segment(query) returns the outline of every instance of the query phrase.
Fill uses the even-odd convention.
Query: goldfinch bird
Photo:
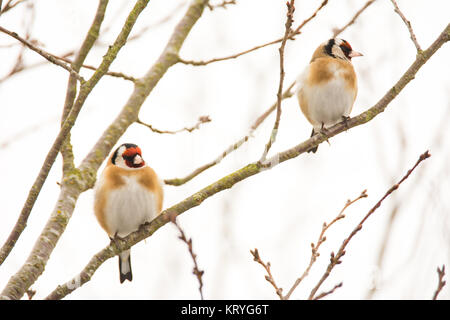
[[[141,149],[137,145],[125,143],[121,145],[112,153],[104,170],[100,176],[95,186],[94,205],[94,211],[100,225],[107,233],[112,241],[116,237],[122,238],[135,231],[143,224],[150,221],[160,214],[162,208],[163,192],[161,184],[154,170],[147,165],[142,157]],[[130,250],[119,253],[119,260],[120,282],[127,280],[132,281]]]
[[[352,57],[362,56],[362,54],[353,50],[349,43],[342,39],[335,38],[321,44],[315,51],[309,64],[297,79],[297,91],[296,93],[301,110],[307,119],[313,126],[311,137],[315,134],[332,126],[343,120],[346,121],[352,109],[357,93],[357,80],[355,71],[351,62]],[[316,152],[318,147],[309,150],[308,152]]]

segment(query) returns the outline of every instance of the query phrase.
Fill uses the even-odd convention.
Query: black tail
[[[120,283],[122,283],[126,280],[132,281],[131,260],[131,256],[129,250],[126,251],[119,254],[119,263],[120,279]]]
[[[315,147],[307,151],[308,153],[313,152],[311,153],[316,153],[317,149],[318,151],[318,146],[315,146]],[[314,131],[314,127],[313,129],[310,137],[313,137],[315,133]]]

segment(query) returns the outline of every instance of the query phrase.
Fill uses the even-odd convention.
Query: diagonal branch
[[[431,156],[427,150],[426,152],[422,154],[416,162],[414,166],[410,169],[402,179],[391,187],[384,195],[369,211],[360,222],[353,230],[347,238],[343,242],[336,254],[331,253],[330,262],[326,270],[317,284],[312,290],[309,296],[310,300],[316,298],[316,294],[318,290],[323,283],[328,277],[335,266],[341,263],[341,259],[346,253],[345,249],[348,244],[351,240],[362,228],[364,223],[381,205],[384,200],[393,192],[398,189],[401,184],[405,181],[421,162],[425,160]]]
[[[341,28],[335,29],[333,31],[333,38],[334,38],[343,32],[343,31],[356,22],[357,18],[376,0],[368,0],[362,8],[357,11],[350,21]]]
[[[183,230],[179,225],[176,220],[176,216],[172,220],[172,222],[176,227],[180,233],[179,238],[181,240],[187,245],[189,253],[193,261],[194,265],[193,269],[193,273],[196,277],[199,283],[199,291],[201,299],[202,300],[204,300],[203,291],[203,278],[204,271],[199,269],[198,266],[197,259],[197,255],[194,253],[192,243],[192,238],[187,238],[184,231]]]
[[[443,265],[442,268],[437,267],[438,279],[438,286],[433,296],[433,300],[437,300],[437,298],[443,287],[444,287],[446,283],[447,282],[443,280],[445,275],[445,265]]]
[[[34,51],[46,59],[50,62],[68,71],[70,74],[75,76],[80,82],[80,83],[84,83],[85,81],[83,77],[69,65],[60,61],[58,58],[41,49],[34,45],[29,41],[21,37],[15,32],[10,31],[0,26],[0,31],[14,38],[22,43],[26,46],[33,51]]]
[[[265,277],[266,281],[267,281],[273,286],[275,290],[277,295],[279,296],[280,300],[283,300],[284,298],[282,294],[282,288],[277,285],[272,275],[271,270],[271,266],[270,262],[265,263],[261,260],[258,249],[255,248],[254,250],[249,250],[253,257],[253,260],[260,264],[266,271],[267,275]]]
[[[410,21],[406,19],[406,18],[399,8],[395,0],[391,0],[392,3],[394,7],[394,11],[399,15],[407,27],[410,34],[410,37],[415,46],[417,50],[417,52],[421,52],[422,50],[413,31]]]
[[[149,237],[157,230],[167,223],[171,221],[170,217],[177,216],[199,205],[205,200],[218,193],[232,187],[237,183],[244,180],[265,170],[265,167],[255,162],[248,165],[228,175],[193,194],[180,202],[165,210],[156,218],[150,223],[141,226],[139,230],[130,234],[126,237],[111,244],[96,254],[79,274],[72,280],[63,285],[57,287],[47,298],[52,299],[60,299],[69,294],[82,285],[89,281],[98,268],[107,260],[113,257],[124,250]],[[418,71],[433,55],[443,44],[450,40],[450,25],[448,25],[428,49],[419,54],[416,59],[395,85],[371,108],[359,115],[347,121],[347,125],[344,123],[340,123],[330,128],[328,134],[323,136],[317,135],[294,147],[278,154],[273,156],[279,160],[273,167],[285,161],[295,158],[328,138],[370,121],[386,109],[389,104],[404,88],[414,77]],[[78,283],[76,287],[72,285],[74,282]]]
[[[348,200],[345,205],[336,217],[329,223],[323,223],[322,230],[316,243],[311,243],[311,256],[309,264],[301,276],[295,281],[293,285],[288,292],[283,298],[284,300],[288,300],[292,294],[295,289],[296,289],[303,279],[307,277],[313,265],[317,259],[319,255],[319,247],[326,241],[325,233],[329,228],[331,226],[339,220],[343,219],[345,217],[344,212],[349,206],[361,199],[367,197],[366,190],[363,190],[359,196],[353,200]]]

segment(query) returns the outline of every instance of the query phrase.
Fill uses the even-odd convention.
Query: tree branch
[[[439,266],[437,269],[438,277],[438,286],[433,296],[433,300],[437,300],[437,298],[442,289],[445,285],[447,283],[443,279],[445,275],[445,266],[444,264],[440,270]]]
[[[344,212],[349,206],[361,199],[368,197],[365,189],[358,197],[353,200],[347,200],[347,202],[336,218],[335,218],[329,223],[323,223],[322,230],[316,243],[311,243],[311,256],[309,264],[303,273],[294,283],[287,294],[283,298],[283,300],[288,300],[294,291],[303,280],[307,275],[308,277],[309,272],[319,255],[319,249],[322,244],[326,241],[325,233],[333,224],[339,220],[343,219],[345,217]],[[333,291],[336,289],[334,287]]]
[[[277,108],[276,118],[269,140],[266,145],[263,153],[259,161],[264,162],[269,151],[273,143],[275,142],[278,131],[280,121],[281,113],[281,107],[283,88],[283,84],[285,75],[284,68],[284,51],[287,40],[292,31],[291,28],[293,21],[293,16],[295,9],[295,0],[290,0],[292,1],[286,3],[287,7],[287,19],[285,25],[285,30],[283,38],[281,45],[279,49],[279,58],[280,70],[279,83],[277,95]]]
[[[331,253],[330,262],[325,272],[317,284],[312,290],[309,296],[309,299],[315,299],[317,291],[323,283],[328,277],[333,269],[336,265],[341,263],[341,259],[344,255],[346,253],[345,249],[348,244],[351,240],[362,228],[364,223],[381,205],[384,200],[393,192],[398,189],[401,184],[405,181],[420,163],[425,160],[431,156],[427,150],[426,152],[422,154],[416,162],[414,166],[410,169],[402,179],[391,187],[385,194],[369,211],[360,222],[353,230],[348,237],[344,240],[337,253],[338,254]]]
[[[26,46],[33,51],[34,51],[46,59],[50,62],[66,70],[72,75],[76,77],[80,82],[81,83],[85,83],[85,82],[84,78],[80,75],[71,67],[67,64],[60,61],[54,56],[32,44],[31,42],[21,37],[15,32],[10,31],[0,26],[0,31],[14,38],[22,43]]]
[[[251,249],[250,251],[255,261],[261,265],[266,271],[267,275],[265,277],[266,281],[267,281],[273,286],[275,290],[277,295],[279,296],[280,300],[283,300],[284,298],[282,294],[282,288],[278,287],[272,275],[271,270],[271,266],[270,262],[265,263],[261,260],[258,249],[255,248],[253,251]]]
[[[350,21],[341,28],[333,30],[333,38],[337,37],[340,34],[351,25],[355,23],[358,17],[376,0],[368,0],[363,7],[357,11]]]
[[[176,217],[173,217],[172,222],[176,227],[178,230],[180,234],[179,239],[186,243],[190,255],[193,261],[194,265],[193,269],[193,273],[196,277],[199,283],[199,291],[201,299],[202,300],[204,300],[203,291],[203,282],[202,277],[204,273],[204,271],[199,269],[198,266],[197,259],[197,255],[194,253],[192,244],[192,240],[190,237],[188,240],[183,230],[179,225],[176,220]]]
[[[199,61],[185,60],[179,57],[178,58],[178,62],[195,66],[204,66],[209,64],[215,62],[223,61],[237,58],[241,56],[271,45],[279,43],[283,41],[284,37],[277,39],[241,52],[226,57],[216,58],[204,61]],[[305,25],[314,18],[315,18],[317,14],[328,2],[328,0],[324,0],[321,4],[310,17],[305,20],[293,31],[289,33],[288,39],[293,40],[296,35],[300,34],[303,27]]]
[[[336,285],[330,290],[325,292],[323,292],[315,297],[314,298],[313,300],[318,300],[324,298],[324,297],[329,295],[333,293],[334,293],[335,290],[341,287],[342,287],[343,283],[341,282]]]
[[[410,37],[415,46],[417,50],[417,52],[421,52],[422,50],[413,31],[410,21],[406,19],[406,18],[399,8],[395,0],[391,0],[391,1],[394,6],[394,10],[401,18],[407,27],[410,34]]]
[[[212,120],[207,116],[203,116],[199,117],[198,121],[194,126],[190,127],[185,127],[174,131],[164,130],[160,130],[155,128],[151,125],[143,122],[138,118],[136,121],[136,123],[140,124],[148,128],[152,131],[156,133],[163,134],[174,134],[179,133],[184,131],[191,132],[200,128],[200,125],[204,123],[210,122]]]

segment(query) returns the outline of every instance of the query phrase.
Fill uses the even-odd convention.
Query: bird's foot
[[[342,119],[342,121],[344,124],[346,128],[347,131],[349,129],[348,122],[350,118],[349,116],[344,116],[343,114]]]
[[[322,126],[320,130],[320,133],[325,136],[327,136],[328,135],[330,131],[323,125],[325,124],[322,124]],[[330,145],[330,143],[328,139],[328,137],[325,141]]]

